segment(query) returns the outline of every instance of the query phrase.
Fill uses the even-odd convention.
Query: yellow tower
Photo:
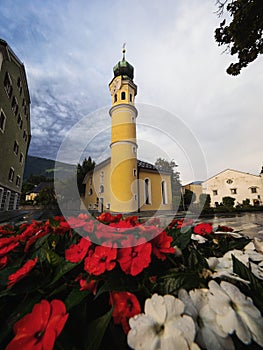
[[[134,69],[125,59],[125,46],[123,46],[123,57],[113,69],[114,76],[109,85],[112,98],[112,106],[109,112],[112,119],[111,147],[111,206],[110,210],[114,212],[122,212],[126,213],[138,211],[137,157],[136,125],[137,111],[134,102],[137,91],[137,86],[133,83]]]

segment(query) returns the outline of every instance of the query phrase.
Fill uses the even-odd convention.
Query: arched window
[[[162,204],[166,205],[167,203],[167,185],[165,180],[162,180],[161,185],[162,200]]]
[[[117,102],[117,94],[115,94],[114,97],[114,102]]]
[[[100,185],[99,193],[100,191],[100,193],[104,193],[104,186],[102,185]]]
[[[130,94],[130,102],[132,102],[132,94]]]
[[[121,92],[121,100],[125,100],[126,98],[126,93],[125,92]]]
[[[145,204],[151,204],[151,184],[150,179],[146,178],[144,181],[144,188],[145,200]]]
[[[100,182],[103,183],[104,181],[104,171],[101,171],[100,176]]]

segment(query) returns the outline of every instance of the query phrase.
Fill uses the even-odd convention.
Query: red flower
[[[68,317],[64,303],[59,300],[52,300],[50,304],[47,300],[42,300],[41,302],[35,305],[31,313],[25,315],[22,319],[15,323],[14,328],[15,337],[13,339],[7,346],[6,350],[15,350],[19,349],[24,350],[52,350],[56,339],[63,329]]]
[[[96,280],[92,280],[89,282],[87,282],[87,280],[81,278],[79,281],[80,287],[80,291],[87,290],[94,294],[95,296],[96,294],[97,286],[97,282]]]
[[[203,236],[207,234],[211,234],[213,230],[212,225],[211,223],[200,223],[196,225],[193,230],[195,234],[198,234]]]
[[[127,274],[134,276],[138,275],[144,268],[148,267],[151,261],[151,257],[152,247],[151,243],[144,243],[140,244],[140,242],[145,242],[145,238],[141,238],[136,243],[140,245],[133,246],[126,248],[120,248],[118,255],[118,261],[122,270]]]
[[[0,269],[6,266],[8,261],[8,257],[6,256],[2,256],[4,257],[0,257]]]
[[[8,237],[6,238],[0,238],[0,257],[5,255],[11,251],[20,244],[17,241],[16,237]]]
[[[75,263],[79,262],[84,259],[85,255],[86,256],[89,249],[92,244],[92,242],[86,238],[81,238],[81,239],[78,244],[72,244],[65,252],[65,256],[66,260],[71,261],[69,262]]]
[[[113,247],[105,246],[96,246],[95,250],[93,251],[89,251],[89,253],[85,260],[84,267],[85,271],[86,271],[90,274],[96,275],[100,275],[106,271],[108,271],[112,270],[115,266],[116,265],[117,249],[114,244],[114,246]]]
[[[125,333],[127,334],[128,333],[130,328],[128,322],[129,318],[133,317],[141,312],[141,308],[138,300],[136,296],[133,294],[129,292],[112,292],[110,295],[110,303],[114,308],[112,315],[115,324],[121,324]]]
[[[94,221],[92,220],[91,219],[88,223],[87,221],[83,227],[83,230],[89,233],[92,233],[94,229]]]
[[[112,215],[108,212],[104,212],[99,216],[98,215],[97,220],[102,221],[100,222],[108,223],[119,222],[122,218],[122,214]]]
[[[26,276],[28,275],[28,274],[33,268],[36,264],[38,259],[37,257],[34,259],[28,260],[23,266],[14,273],[8,276],[8,280],[9,280],[8,284],[8,288],[10,288],[20,280]]]
[[[216,231],[225,232],[232,232],[235,230],[233,228],[226,226],[224,226],[218,225],[218,229],[217,227]]]
[[[99,223],[96,228],[96,237],[99,239],[115,240],[122,239],[125,237],[122,233],[116,231],[115,228],[111,227],[111,223],[110,225],[106,225],[101,223]]]
[[[157,236],[151,241],[152,245],[153,253],[158,259],[165,260],[166,258],[166,254],[171,253],[175,253],[175,248],[171,247],[170,245],[173,239],[169,236],[167,235],[166,231],[163,231],[162,233]]]

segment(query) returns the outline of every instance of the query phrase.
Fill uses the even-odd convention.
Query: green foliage
[[[231,20],[229,24],[226,24],[226,18],[221,22],[219,27],[215,31],[215,39],[219,45],[226,45],[228,52],[232,55],[238,55],[238,63],[231,63],[226,72],[231,75],[236,75],[240,74],[241,70],[256,59],[259,55],[263,53],[263,0],[218,0],[217,3],[219,16],[223,16],[225,7],[226,7],[227,13],[226,17],[230,16]]]
[[[82,196],[85,192],[85,186],[83,183],[84,178],[85,176],[89,171],[93,170],[95,166],[95,162],[93,161],[92,160],[89,156],[87,161],[86,157],[82,163],[83,164],[78,164],[77,167],[77,182],[79,191]]]
[[[222,200],[223,206],[229,209],[232,209],[234,206],[235,200],[236,199],[228,196],[227,197],[223,197]]]
[[[172,193],[173,197],[176,196],[180,195],[181,186],[180,177],[180,173],[177,171],[174,170],[178,167],[174,160],[170,161],[170,162],[162,158],[157,158],[155,165],[158,170],[167,172],[171,173],[171,179]]]

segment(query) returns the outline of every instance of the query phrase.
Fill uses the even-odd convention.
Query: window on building
[[[230,190],[231,194],[237,194],[237,189],[235,188],[231,189]]]
[[[88,209],[92,209],[92,204],[90,202],[88,205]]]
[[[27,139],[27,133],[24,129],[23,135],[23,139],[25,140],[26,143]]]
[[[166,205],[167,203],[167,187],[166,182],[164,179],[161,183],[162,200],[162,204]]]
[[[218,190],[214,190],[212,191],[214,196],[218,195]]]
[[[132,151],[135,155],[136,153],[136,146],[132,146]]]
[[[17,86],[19,90],[19,93],[21,96],[22,92],[22,85],[20,77],[18,77],[17,82]]]
[[[4,88],[9,98],[11,98],[13,89],[12,86],[11,80],[9,74],[7,73],[5,74],[4,83]]]
[[[151,204],[151,184],[150,179],[146,178],[144,181],[144,185],[145,189],[144,187],[145,200],[145,204]]]
[[[134,200],[137,201],[137,194],[134,194]]]
[[[133,169],[133,176],[137,176],[137,170],[135,169]]]
[[[232,184],[233,182],[233,180],[231,179],[229,179],[227,180],[226,181],[227,184]]]
[[[132,102],[132,94],[130,94],[130,102]]]
[[[19,146],[16,140],[14,143],[14,145],[13,150],[16,155],[17,155],[19,150]]]
[[[16,186],[19,187],[21,182],[21,179],[19,175],[17,175],[16,180]]]
[[[110,207],[110,203],[107,203],[106,205],[106,209],[108,209],[109,211]]]
[[[114,102],[117,102],[117,94],[115,94],[114,97]]]
[[[123,90],[123,92],[121,92],[121,100],[125,100],[126,98],[126,94]]]
[[[12,166],[9,171],[9,176],[8,177],[9,181],[13,182],[14,178],[14,169]]]
[[[100,191],[100,193],[104,193],[104,186],[102,185],[100,185],[99,193]]]
[[[89,184],[92,185],[92,177],[90,177],[89,180]]]
[[[18,105],[17,100],[15,96],[13,96],[12,101],[11,107],[15,115],[17,115],[18,111]]]
[[[19,128],[22,129],[23,123],[23,121],[20,114],[19,113],[17,121],[18,125]]]
[[[19,161],[22,166],[24,158],[24,157],[23,153],[20,153],[20,157]]]
[[[93,193],[92,189],[90,187],[88,194],[88,195],[92,195]]]
[[[4,190],[3,188],[0,188],[0,210],[2,207],[2,202],[3,198]]]
[[[104,171],[101,171],[100,176],[100,182],[103,183],[104,181]]]
[[[4,205],[4,210],[9,210],[9,205],[11,196],[11,192],[9,189],[6,194],[6,197]]]
[[[132,123],[135,123],[135,117],[133,115],[131,119]]]
[[[251,193],[257,193],[257,187],[251,187]]]
[[[4,113],[2,112],[4,111],[1,111],[0,116],[0,131],[4,132],[5,128],[6,117]]]

